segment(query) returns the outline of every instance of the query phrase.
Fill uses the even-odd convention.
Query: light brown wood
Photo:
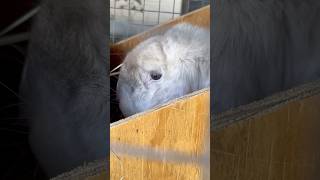
[[[301,87],[295,90],[291,90],[285,93],[264,100],[253,105],[249,105],[249,109],[242,111],[239,115],[235,111],[236,116],[232,117],[231,113],[228,118],[223,120],[218,118],[216,121],[223,121],[221,127],[211,132],[211,175],[212,179],[221,180],[228,180],[232,179],[241,180],[304,180],[317,179],[316,175],[319,171],[319,165],[320,155],[319,151],[320,107],[320,81],[307,87]],[[252,114],[246,117],[245,114],[249,112],[253,110]],[[243,120],[236,121],[240,116],[244,116]],[[228,123],[228,119],[233,122]]]
[[[156,110],[145,113],[129,118],[125,119],[120,122],[111,125],[110,139],[111,143],[117,143],[119,142],[136,146],[141,146],[156,147],[162,150],[170,150],[177,151],[189,154],[201,153],[199,147],[203,146],[204,129],[209,125],[201,121],[205,119],[209,118],[209,90],[205,91],[201,91],[197,94],[190,97],[181,98],[178,102],[170,101],[172,102]]]
[[[206,168],[209,171],[209,123],[209,89],[200,91],[158,108],[115,123],[111,125],[110,129],[111,155],[110,153],[111,165],[110,171],[112,179],[191,179],[189,180],[203,179]]]

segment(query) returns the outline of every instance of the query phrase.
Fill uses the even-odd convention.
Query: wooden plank
[[[119,159],[111,155],[111,160],[112,168],[111,179],[135,179],[139,180],[148,179],[153,179],[174,180],[178,179],[189,180],[196,180],[201,179],[201,171],[202,171],[200,166],[196,164],[186,163],[176,163],[154,160],[154,161],[137,157],[131,156],[121,156]]]
[[[205,172],[209,172],[209,124],[209,89],[196,92],[188,96],[172,102],[158,108],[115,123],[111,125],[110,129],[111,155],[110,153],[111,167],[111,179],[133,179],[131,178],[140,179],[203,179]]]
[[[266,99],[255,105],[264,104],[267,108],[261,109],[250,116],[238,121],[227,123],[222,127],[211,132],[211,175],[212,179],[223,180],[225,179],[250,180],[262,179],[269,180],[275,179],[280,180],[295,180],[316,179],[316,174],[319,169],[318,163],[320,155],[318,143],[320,124],[320,81],[309,87],[304,87],[284,93],[278,95],[274,97]],[[272,103],[268,106],[266,101],[278,101],[278,103]],[[249,105],[251,109],[255,110],[254,106]],[[233,118],[235,119],[240,116],[238,114]],[[248,113],[244,110],[242,114]]]

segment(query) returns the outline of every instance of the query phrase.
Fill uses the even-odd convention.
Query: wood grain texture
[[[285,96],[278,96],[279,103],[270,111],[261,109],[257,116],[253,116],[230,124],[211,132],[211,175],[212,179],[223,180],[228,180],[232,179],[239,180],[255,180],[259,179],[264,180],[302,180],[317,179],[316,175],[320,169],[318,162],[320,159],[319,143],[320,133],[318,133],[320,128],[320,92],[314,95],[298,98],[304,96],[303,93],[297,96],[293,95],[291,97],[296,99],[291,101]],[[307,94],[309,89],[304,89]],[[284,102],[280,99],[288,99]],[[260,112],[266,111],[265,114]]]
[[[178,163],[160,161],[150,160],[132,156],[121,156],[119,159],[111,155],[111,162],[112,166],[111,170],[113,170],[111,174],[111,179],[121,179],[144,180],[156,180],[154,179],[173,180],[181,179],[185,180],[194,180],[201,179],[201,171],[202,171],[201,167],[196,164]]]
[[[204,169],[209,168],[209,127],[209,106],[209,90],[207,89],[192,94],[151,111],[134,116],[115,123],[111,125],[110,129],[111,155],[110,153],[111,166],[110,170],[112,179],[203,179],[204,173]]]
[[[177,151],[189,154],[202,153],[200,148],[203,144],[204,132],[208,125],[206,121],[209,117],[209,90],[201,91],[189,97],[182,98],[178,101],[172,101],[170,103],[155,110],[122,120],[122,122],[111,125],[110,140],[111,143],[123,143],[135,146],[155,147],[160,150],[170,150]]]

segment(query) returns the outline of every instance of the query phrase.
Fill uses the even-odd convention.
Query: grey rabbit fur
[[[107,54],[108,50],[108,30],[106,1],[102,0],[42,0],[40,10],[33,22],[32,33],[22,79],[20,93],[24,100],[26,105],[22,107],[25,116],[30,117],[29,123],[30,131],[29,139],[31,148],[41,167],[49,178],[95,160],[108,159],[109,145],[109,86],[108,69],[109,63]],[[106,168],[110,165],[106,161]]]
[[[203,88],[209,87],[210,83],[210,33],[208,29],[201,28],[190,24],[183,23],[174,26],[162,34],[154,36],[142,42],[131,51],[127,55],[121,67],[120,73],[117,86],[117,93],[119,101],[119,106],[122,112],[126,117],[149,109],[173,99]],[[159,76],[155,80],[153,76]]]

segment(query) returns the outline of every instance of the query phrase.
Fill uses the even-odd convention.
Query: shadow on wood
[[[239,108],[221,115],[213,120],[212,124],[211,139],[211,175],[212,179],[223,180],[237,179],[238,180],[269,180],[273,179],[282,180],[294,180],[319,179],[319,164],[320,156],[319,150],[320,108],[320,81],[312,83],[296,88]]]

